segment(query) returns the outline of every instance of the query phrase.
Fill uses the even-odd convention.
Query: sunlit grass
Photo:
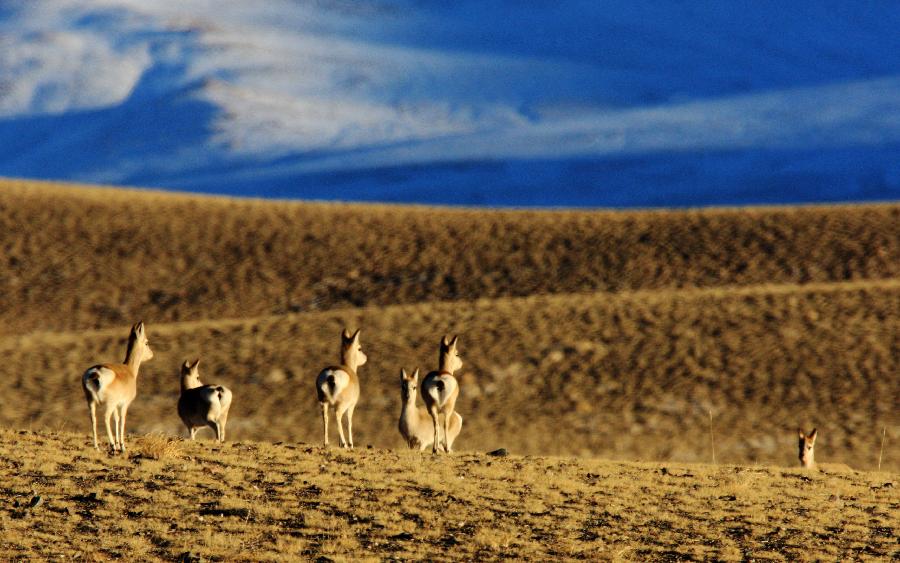
[[[810,560],[889,559],[896,556],[900,501],[897,473],[805,471],[775,467],[690,464],[629,463],[549,457],[491,459],[482,454],[463,454],[435,459],[429,454],[398,454],[387,450],[328,451],[315,447],[251,443],[213,451],[201,443],[180,442],[181,455],[148,459],[136,453],[127,456],[94,453],[81,435],[29,433],[5,430],[0,431],[0,469],[6,477],[0,503],[0,559],[68,557],[172,560],[189,553],[208,560],[281,561],[327,557],[338,561],[393,558],[482,560],[500,558],[540,560],[586,558],[593,560],[744,559]],[[44,500],[37,508],[24,508],[36,494]],[[131,440],[148,449],[159,440]]]

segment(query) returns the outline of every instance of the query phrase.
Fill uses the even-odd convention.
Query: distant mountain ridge
[[[739,10],[725,2],[641,4],[625,2],[483,3],[470,0],[449,4],[395,0],[240,3],[242,2],[36,1],[0,8],[0,175],[165,188],[245,196],[503,206],[678,206],[890,200],[900,198],[900,38],[900,6],[888,2],[861,7],[847,2],[756,2]]]

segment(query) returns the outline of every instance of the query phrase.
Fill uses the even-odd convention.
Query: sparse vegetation
[[[888,560],[899,556],[900,495],[897,474],[750,466],[615,462],[570,458],[505,456],[496,458],[474,453],[435,457],[417,452],[376,450],[341,451],[303,444],[231,443],[182,443],[183,457],[152,457],[140,452],[114,458],[85,447],[82,434],[0,431],[0,469],[5,477],[0,496],[0,558],[174,560],[189,554],[215,561],[284,561],[325,557],[336,560],[358,559],[364,553],[374,558],[484,560],[502,558],[538,560],[567,559],[612,560]],[[142,448],[158,437],[140,437],[133,440]],[[28,508],[35,495],[42,498],[41,506]]]
[[[667,212],[513,212],[245,201],[0,181],[0,344],[6,393],[1,416],[0,559],[35,557],[246,560],[393,558],[664,559],[887,559],[900,557],[897,544],[900,413],[900,205]],[[400,411],[399,368],[433,368],[440,335],[459,333],[463,363],[457,408],[466,420],[452,456],[436,458],[407,450],[396,426]],[[79,375],[96,361],[120,361],[128,326],[143,318],[156,358],[141,369],[137,397],[128,412],[129,456],[110,457],[91,448],[89,422]],[[360,374],[361,398],[354,417],[355,451],[324,450],[313,381],[322,366],[334,361],[342,329],[363,329],[367,362]],[[200,356],[208,378],[235,391],[226,444],[184,442],[177,413],[179,365]],[[797,468],[797,427],[820,430],[815,452],[821,472]]]
[[[550,294],[841,282],[900,278],[900,204],[655,212],[453,210],[418,207],[271,202],[65,186],[0,179],[0,293],[6,302],[0,309],[0,334],[87,329],[129,325],[139,317],[152,323],[256,317],[326,309]]]
[[[229,423],[229,439],[321,442],[321,411],[315,399],[314,380],[322,365],[336,358],[336,340],[344,327],[364,327],[368,362],[361,371],[362,396],[354,417],[356,444],[400,448],[404,443],[396,427],[400,411],[399,366],[434,366],[437,353],[433,332],[460,333],[464,366],[457,374],[461,390],[457,406],[466,422],[455,448],[461,450],[506,448],[520,454],[600,456],[617,459],[710,461],[708,410],[714,410],[717,461],[724,463],[771,463],[796,465],[796,428],[818,426],[825,436],[817,446],[819,462],[843,462],[861,470],[877,467],[880,437],[874,429],[888,426],[888,446],[899,438],[897,406],[900,335],[900,283],[892,281],[820,285],[534,297],[476,301],[463,307],[454,302],[317,312],[244,320],[146,325],[156,357],[141,370],[138,396],[129,411],[129,431],[140,434],[159,431],[174,435],[184,432],[175,410],[179,391],[179,367],[187,357],[202,357],[206,376],[235,392]],[[89,421],[79,388],[80,372],[100,358],[118,359],[124,340],[122,328],[92,332],[30,335],[0,339],[0,348],[14,396],[0,412],[0,425],[56,428],[60,421],[89,437]],[[900,468],[895,450],[885,447],[883,469]]]

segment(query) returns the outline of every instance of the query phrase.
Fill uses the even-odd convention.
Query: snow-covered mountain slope
[[[252,2],[200,0],[31,0],[0,4],[0,175],[48,178],[261,196],[498,205],[692,205],[891,199],[900,197],[900,24],[900,3],[858,3],[821,0],[726,2],[537,1],[311,0]]]

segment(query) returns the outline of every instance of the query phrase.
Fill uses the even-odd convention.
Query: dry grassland
[[[0,299],[0,335],[39,330],[81,330],[131,324],[138,316],[155,323],[183,320],[238,318],[346,307],[552,294],[768,284],[800,284],[900,278],[900,205],[883,205],[657,212],[447,210],[438,208],[269,202],[63,186],[32,182],[0,180]]]
[[[900,394],[900,204],[668,212],[498,211],[250,201],[0,180],[0,352],[5,390],[0,422],[0,558],[168,559],[190,552],[211,560],[422,558],[618,559],[829,560],[898,558]],[[459,409],[465,421],[452,459],[406,452],[398,431],[400,367],[435,369],[439,337],[460,333]],[[129,325],[143,318],[155,357],[143,366],[128,420],[133,455],[115,458],[89,450],[89,422],[79,375],[93,363],[122,360]],[[336,361],[340,330],[359,327],[369,362],[359,370],[363,393],[354,420],[356,452],[320,449],[321,425],[313,384],[317,370]],[[179,364],[200,356],[203,381],[228,385],[235,393],[225,446],[171,439],[184,431],[176,414]],[[872,471],[881,462],[884,472],[861,473],[826,465],[826,473],[796,470],[796,428],[818,426],[817,461]],[[497,459],[478,453],[502,447],[515,455]],[[728,465],[701,465],[711,460],[710,414],[717,461]]]
[[[0,555],[1,559],[154,560],[198,560],[259,561],[388,559],[473,560],[718,560],[722,561],[887,560],[899,558],[900,492],[897,473],[857,473],[837,466],[818,471],[752,466],[617,462],[553,457],[492,457],[480,454],[434,457],[406,451],[364,450],[345,452],[301,444],[232,443],[223,445],[177,442],[154,436],[134,438],[129,457],[111,457],[85,448],[82,435],[0,430],[0,469],[7,477],[0,486]]]
[[[719,461],[734,463],[795,463],[795,428],[818,425],[822,435],[817,448],[819,460],[838,461],[866,470],[877,463],[882,427],[889,429],[883,468],[900,469],[896,446],[900,437],[897,402],[900,391],[900,283],[891,281],[803,286],[518,298],[460,303],[439,303],[298,314],[257,319],[147,326],[155,357],[142,368],[139,396],[128,413],[132,432],[184,432],[174,408],[178,395],[178,367],[186,358],[201,357],[203,380],[227,385],[236,393],[228,428],[232,439],[319,442],[322,428],[313,383],[318,370],[335,361],[342,327],[363,327],[362,343],[370,359],[359,371],[363,392],[354,420],[356,443],[399,448],[399,368],[436,369],[437,337],[443,331],[462,334],[461,394],[457,406],[466,421],[457,448],[488,450],[503,446],[517,453],[598,456],[617,459],[710,461],[709,410],[713,411]],[[89,430],[87,412],[80,389],[79,373],[97,361],[119,361],[128,331],[122,328],[89,333],[38,334],[0,340],[12,396],[0,415],[0,425]]]

